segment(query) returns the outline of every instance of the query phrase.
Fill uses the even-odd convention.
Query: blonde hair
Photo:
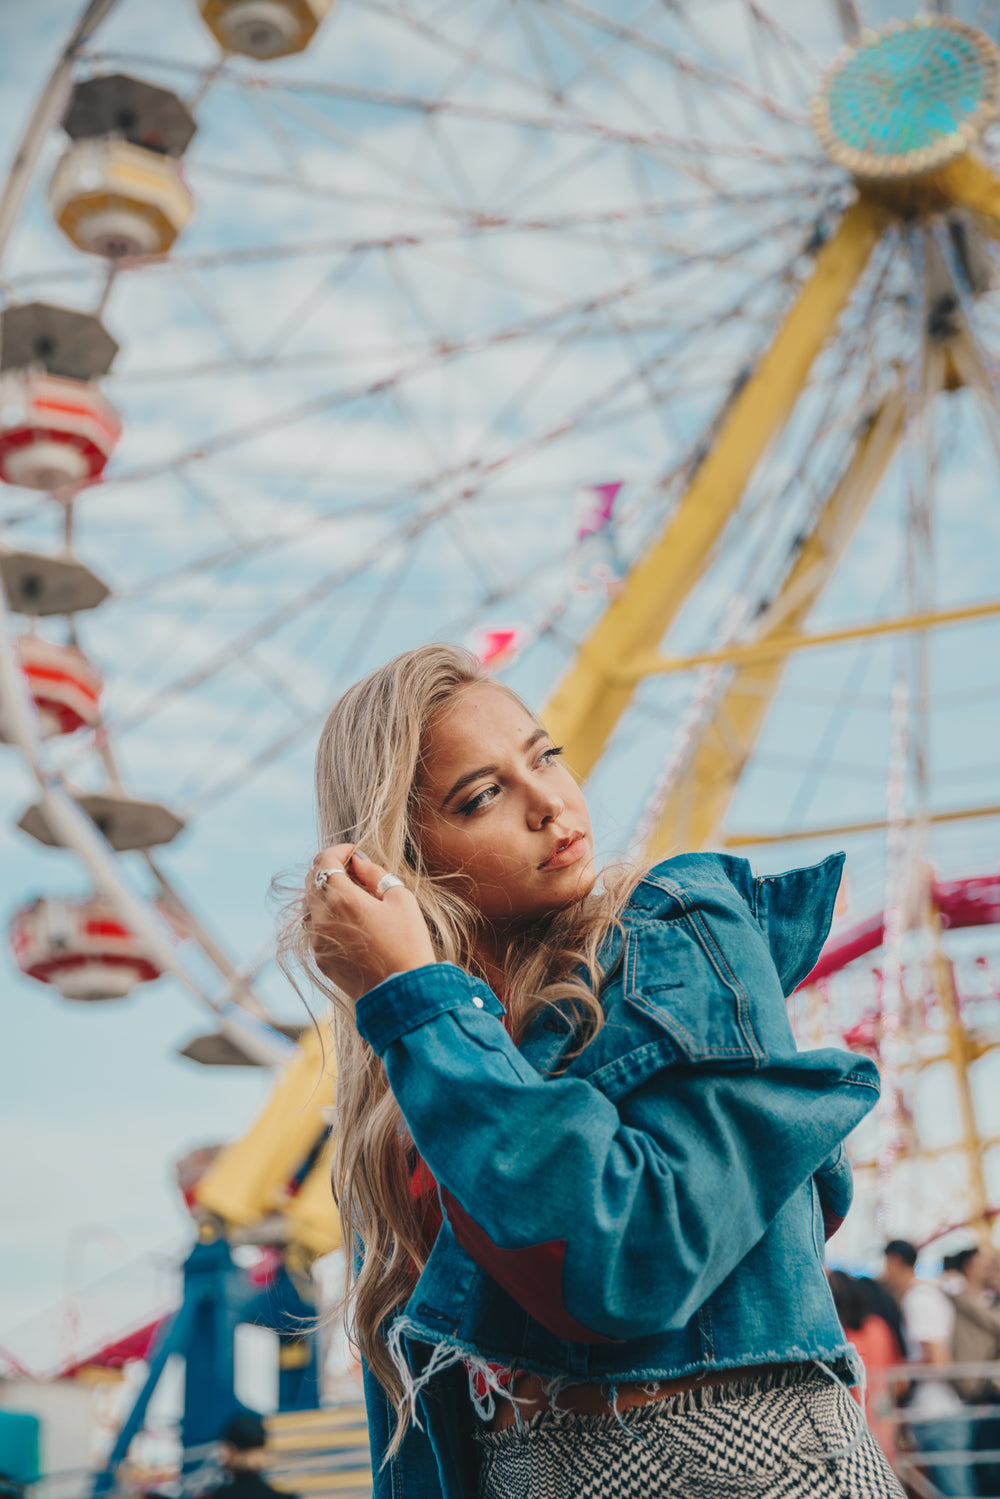
[[[484,680],[478,661],[470,653],[448,644],[432,644],[401,654],[350,688],[333,707],[321,735],[315,764],[321,847],[354,842],[376,863],[400,875],[419,901],[438,958],[477,973],[476,940],[483,918],[458,889],[460,875],[429,872],[419,843],[420,771],[433,718],[465,687]],[[345,1310],[349,1334],[392,1402],[398,1416],[391,1449],[396,1450],[406,1428],[408,1408],[401,1380],[386,1346],[387,1323],[414,1289],[414,1266],[421,1270],[428,1255],[410,1184],[417,1155],[399,1108],[389,1088],[383,1064],[355,1028],[352,1008],[316,969],[300,897],[289,910],[281,944],[284,967],[293,956],[333,1003],[333,1033],[338,1067],[335,1153],[331,1178],[348,1250],[348,1291]],[[642,874],[639,869],[622,867],[605,873],[601,889],[517,934],[504,948],[502,990],[513,1038],[518,1042],[542,1008],[568,1000],[579,1050],[603,1023],[598,952]],[[355,1272],[351,1247],[360,1241],[360,1267]],[[495,688],[525,707],[510,689],[493,682]]]

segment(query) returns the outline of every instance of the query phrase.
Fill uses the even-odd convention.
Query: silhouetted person
[[[865,1413],[876,1439],[890,1460],[894,1459],[896,1445],[894,1424],[886,1417],[892,1401],[885,1371],[906,1359],[906,1348],[900,1311],[889,1292],[869,1277],[854,1277],[840,1271],[828,1271],[828,1278],[838,1315],[847,1337],[864,1363],[867,1375],[867,1394]]]
[[[934,1463],[933,1454],[968,1452],[972,1444],[972,1424],[960,1395],[947,1377],[916,1380],[906,1408],[908,1428],[914,1447],[926,1457],[923,1465],[941,1495],[966,1497],[976,1492],[972,1465],[965,1463]],[[882,1282],[900,1304],[910,1360],[919,1364],[949,1366],[953,1361],[952,1349],[956,1317],[953,1302],[936,1283],[915,1277],[917,1250],[910,1242],[895,1239],[886,1246]]]
[[[1000,1312],[993,1303],[990,1285],[992,1251],[970,1247],[944,1258],[941,1287],[952,1300],[955,1312],[952,1352],[956,1364],[1000,1362]],[[963,1376],[953,1380],[957,1391],[968,1405],[994,1407],[991,1415],[975,1417],[972,1443],[976,1451],[985,1452],[1000,1449],[1000,1389],[993,1377]],[[988,1461],[976,1464],[976,1493],[983,1499],[996,1499],[1000,1494],[1000,1464]]]
[[[219,1462],[228,1475],[226,1482],[202,1494],[198,1499],[296,1499],[284,1492],[275,1490],[261,1474],[267,1464],[266,1433],[262,1419],[253,1412],[241,1412],[228,1419],[220,1434],[219,1445]]]

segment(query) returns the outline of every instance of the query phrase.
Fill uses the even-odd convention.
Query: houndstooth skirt
[[[792,1371],[685,1392],[615,1414],[587,1415],[557,1410],[540,1412],[516,1427],[475,1437],[481,1451],[479,1499],[904,1499],[903,1492],[844,1383],[815,1368],[806,1366]]]

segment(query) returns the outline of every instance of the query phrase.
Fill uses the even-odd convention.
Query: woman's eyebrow
[[[467,786],[483,776],[495,774],[499,768],[494,764],[480,767],[461,776],[453,785],[442,802],[442,808],[447,807],[458,793]],[[532,734],[523,746],[522,753],[527,754],[534,745],[542,739],[548,737],[547,730],[538,727]]]
[[[479,778],[486,775],[495,774],[499,768],[495,765],[488,765],[476,769],[460,777],[454,784],[442,802],[442,807],[447,807],[459,791]]]

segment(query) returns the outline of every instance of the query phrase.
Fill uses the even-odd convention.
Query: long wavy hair
[[[334,706],[321,733],[316,763],[320,847],[353,842],[378,864],[400,875],[419,901],[438,960],[454,963],[480,976],[475,952],[483,918],[461,893],[461,872],[430,872],[420,850],[421,771],[434,718],[466,686],[484,680],[478,661],[468,652],[447,644],[431,644],[401,654],[350,688]],[[349,1336],[392,1401],[397,1419],[391,1451],[397,1448],[406,1428],[409,1404],[385,1343],[386,1325],[413,1289],[415,1272],[424,1266],[428,1251],[410,1184],[418,1157],[382,1063],[354,1026],[353,1007],[317,969],[301,896],[288,907],[280,945],[284,970],[300,966],[332,1003],[332,1030],[337,1063],[337,1099],[332,1184],[341,1217],[348,1264],[345,1315]],[[599,889],[518,933],[504,947],[502,994],[516,1044],[542,1008],[568,1001],[579,1051],[603,1024],[598,952],[643,873],[632,865],[605,869]],[[525,707],[509,688],[494,682],[493,687]],[[349,1250],[356,1241],[362,1246],[357,1267]]]

